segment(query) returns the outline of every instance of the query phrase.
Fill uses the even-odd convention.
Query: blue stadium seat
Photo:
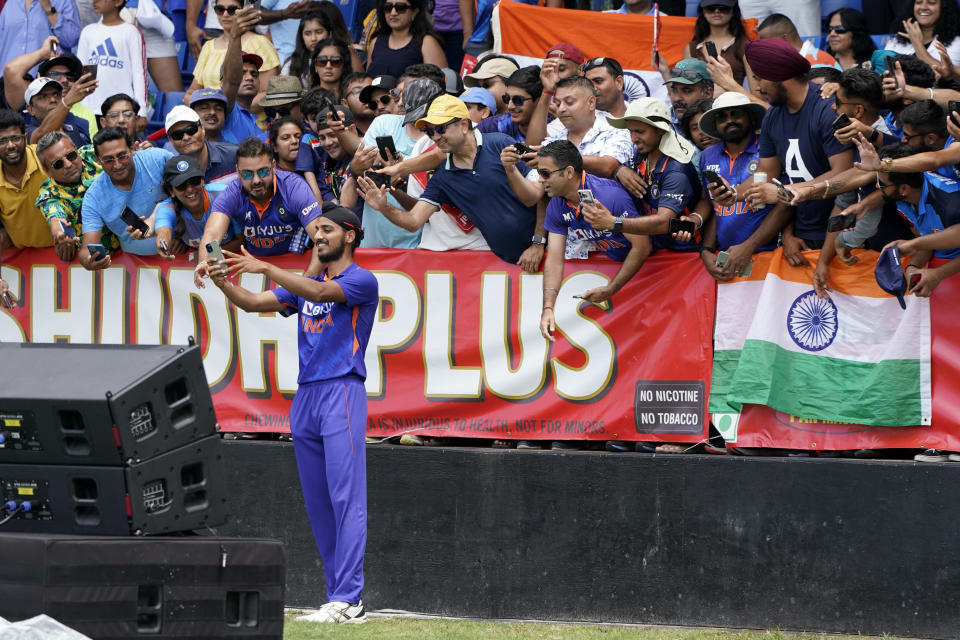
[[[166,92],[164,99],[164,107],[163,112],[164,116],[177,105],[184,104],[183,99],[186,92],[181,91],[177,92]]]
[[[166,114],[164,110],[164,94],[154,89],[148,96],[153,105],[153,113],[148,121],[147,126],[148,134],[164,127],[164,118]]]
[[[891,34],[885,34],[883,35],[872,35],[871,37],[876,46],[881,49],[884,47],[884,43],[891,37]]]

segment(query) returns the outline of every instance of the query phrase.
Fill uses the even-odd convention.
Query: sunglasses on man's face
[[[315,66],[324,66],[341,67],[343,63],[343,58],[339,56],[318,56],[315,60]]]
[[[512,104],[518,107],[522,107],[525,102],[533,99],[529,97],[525,97],[517,95],[502,94],[502,101],[505,105],[509,105],[512,101]]]
[[[52,169],[56,170],[60,170],[64,167],[66,162],[74,163],[78,158],[78,152],[75,150],[67,153],[64,157],[60,158],[55,161],[50,165]]]
[[[174,141],[180,141],[186,136],[193,136],[197,134],[200,128],[200,123],[191,123],[183,128],[175,131],[168,132],[168,137]]]
[[[180,185],[172,187],[177,191],[184,191],[188,188],[195,188],[200,186],[202,182],[203,178],[200,176],[194,176],[184,181]]]
[[[239,171],[239,174],[242,179],[249,181],[253,179],[255,175],[262,179],[266,179],[270,177],[273,168],[268,166],[266,167],[261,167],[255,171],[251,170],[243,170]]]
[[[388,93],[385,93],[377,98],[366,103],[366,106],[371,110],[375,111],[378,107],[378,102],[379,105],[388,106],[393,101],[393,96]]]
[[[285,117],[290,115],[291,111],[291,107],[287,106],[281,106],[279,107],[264,107],[264,111],[267,117],[272,120],[278,117]]]
[[[461,120],[459,119],[447,123],[434,126],[436,127],[426,125],[422,129],[426,134],[428,138],[432,138],[436,135],[444,135],[449,127],[459,122]]]
[[[220,5],[215,5],[214,10],[217,15],[222,15],[225,13],[231,16],[235,15],[236,13],[241,7],[236,5],[227,7]]]
[[[77,80],[77,77],[67,72],[55,71],[51,71],[47,73],[47,77],[59,82],[63,79],[66,79],[67,81],[74,82]]]

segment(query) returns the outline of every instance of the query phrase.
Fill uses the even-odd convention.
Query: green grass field
[[[283,640],[322,640],[327,638],[377,640],[475,640],[479,639],[502,640],[822,640],[853,637],[821,634],[799,634],[774,631],[752,631],[732,632],[683,628],[648,628],[629,626],[539,624],[432,619],[390,618],[371,618],[368,623],[361,625],[328,625],[317,623],[296,622],[293,614],[287,616]]]

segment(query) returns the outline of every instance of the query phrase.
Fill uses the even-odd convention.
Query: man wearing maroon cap
[[[585,56],[577,47],[569,43],[559,43],[549,48],[544,59],[557,59],[557,73],[560,80],[579,74],[580,66],[585,62]]]
[[[746,45],[746,58],[753,72],[759,79],[759,91],[771,104],[762,124],[757,172],[766,174],[768,178],[779,178],[783,183],[828,179],[851,167],[853,160],[852,146],[840,144],[833,135],[832,123],[836,116],[832,107],[833,99],[822,100],[816,87],[804,78],[811,64],[791,45],[778,37],[750,42]],[[759,208],[763,203],[776,205],[769,215],[782,216],[787,223],[782,234],[784,256],[792,266],[809,265],[801,252],[806,249],[819,249],[825,244],[827,220],[834,206],[833,198],[803,202],[792,208],[779,201],[775,185],[758,183],[740,189],[737,198]]]

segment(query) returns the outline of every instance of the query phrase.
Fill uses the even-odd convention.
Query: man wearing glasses
[[[140,150],[153,146],[150,140],[141,137],[138,130],[140,105],[136,100],[127,94],[119,93],[108,97],[101,106],[99,119],[101,127],[119,127],[127,131],[134,143],[135,149]]]
[[[193,157],[204,172],[205,181],[210,182],[233,174],[237,145],[220,141],[213,142],[206,139],[206,131],[202,124],[200,115],[192,109],[183,105],[177,105],[168,114],[165,120],[165,126],[172,150],[179,154]]]
[[[55,130],[43,136],[37,144],[37,156],[48,177],[42,184],[35,205],[41,212],[49,227],[57,255],[62,261],[71,261],[76,255],[78,239],[82,238],[81,209],[83,196],[101,171],[91,144],[78,149],[64,133]],[[100,242],[110,254],[120,247],[118,238],[106,227],[102,232]]]
[[[288,253],[301,254],[308,249],[309,241],[317,231],[317,220],[321,215],[321,208],[305,180],[295,173],[276,169],[273,152],[268,144],[252,136],[241,143],[236,150],[236,167],[239,177],[229,184],[213,203],[198,249],[198,265],[195,272],[195,281],[198,287],[204,287],[202,280],[207,274],[207,242],[220,240],[229,229],[232,221],[242,228],[246,248],[253,256],[266,257]],[[311,252],[311,259],[306,275],[320,274],[320,264],[316,258],[316,252]]]
[[[529,66],[518,70],[511,74],[507,80],[502,95],[498,97],[499,101],[506,106],[506,112],[486,119],[479,124],[477,128],[481,133],[498,132],[513,137],[516,141],[524,142],[531,118],[542,93],[543,88],[540,79],[540,69],[535,66]]]
[[[83,196],[81,217],[83,233],[83,241],[79,253],[80,263],[90,271],[110,267],[110,254],[98,259],[90,253],[89,244],[102,244],[103,229],[107,228],[117,236],[123,251],[139,255],[156,255],[156,247],[153,239],[136,239],[126,230],[128,225],[119,217],[127,206],[138,216],[144,218],[150,216],[159,198],[164,165],[173,154],[163,149],[152,148],[136,151],[133,139],[127,131],[119,127],[107,127],[99,131],[93,142],[94,152],[103,171],[93,182]]]
[[[374,114],[374,118],[381,115],[388,114],[396,115],[400,113],[400,106],[398,86],[397,80],[393,76],[381,75],[373,78],[370,84],[362,88],[359,94],[359,102],[364,105]]]
[[[280,117],[291,116],[302,121],[302,116],[299,103],[303,92],[300,80],[292,76],[275,76],[269,79],[265,97],[260,104],[269,122]]]
[[[528,171],[513,147],[514,139],[499,133],[482,134],[473,127],[466,105],[456,97],[441,95],[432,101],[424,117],[416,121],[416,125],[446,154],[446,160],[436,171],[417,202],[409,211],[399,208],[388,202],[386,188],[378,188],[368,177],[358,177],[358,184],[368,207],[381,213],[392,223],[410,232],[419,232],[429,218],[445,204],[454,206],[463,212],[482,234],[493,253],[506,262],[519,265],[527,271],[537,271],[546,242],[541,219],[537,221],[535,205],[543,194],[542,186],[525,178]]]
[[[2,170],[0,177],[0,251],[10,246],[23,248],[30,247],[51,247],[53,242],[43,218],[34,205],[41,186],[46,178],[36,153],[35,146],[27,144],[24,121],[21,115],[14,111],[5,109],[0,111],[0,163]]]

